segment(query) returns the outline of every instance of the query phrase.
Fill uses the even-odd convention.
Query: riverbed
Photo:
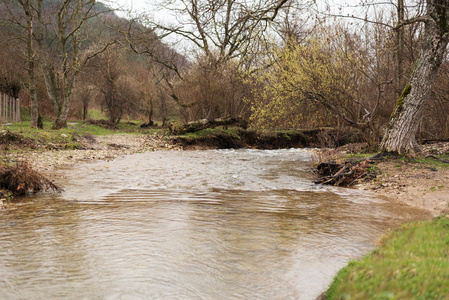
[[[311,173],[311,151],[298,149],[285,150],[270,150],[158,151],[129,155],[110,161],[99,161],[56,170],[54,177],[66,190],[60,194],[43,193],[25,198],[0,213],[0,298],[5,299],[314,299],[324,291],[338,270],[350,260],[359,258],[374,248],[376,241],[384,232],[404,222],[423,218],[425,212],[358,190],[315,185]]]

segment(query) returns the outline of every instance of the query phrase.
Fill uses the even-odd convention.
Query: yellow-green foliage
[[[314,120],[315,123],[335,121],[335,112],[330,107],[332,105],[345,112],[354,96],[355,85],[357,81],[357,72],[351,72],[357,63],[354,55],[326,39],[322,38],[312,38],[300,44],[291,41],[284,49],[276,49],[277,60],[274,67],[262,74],[257,75],[257,79],[264,88],[256,92],[256,97],[252,109],[252,121],[257,125],[263,127],[297,127],[306,117],[309,122]],[[328,123],[322,123],[319,125],[333,125]]]

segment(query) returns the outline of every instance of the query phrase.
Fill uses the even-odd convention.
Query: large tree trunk
[[[68,116],[70,100],[71,100],[70,97],[69,98],[65,98],[63,103],[62,108],[59,112],[55,121],[53,125],[53,129],[59,129],[67,127],[67,116]]]
[[[419,149],[416,139],[416,135],[427,103],[430,96],[435,77],[444,57],[449,40],[449,26],[448,17],[449,5],[447,0],[427,0],[427,15],[425,19],[425,31],[420,54],[410,78],[402,94],[398,100],[389,122],[388,127],[381,144],[381,150],[388,152],[397,152],[398,154],[409,152],[414,155]]]
[[[47,66],[49,65],[43,67],[44,79],[48,96],[51,101],[53,105],[54,111],[56,118],[53,125],[53,129],[60,129],[67,126],[67,118],[70,106],[71,98],[72,93],[75,86],[75,77],[59,79],[57,74],[53,66]]]

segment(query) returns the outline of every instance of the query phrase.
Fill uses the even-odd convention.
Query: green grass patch
[[[43,129],[30,128],[30,121],[24,121],[10,125],[0,125],[0,130],[6,130],[18,135],[39,145],[44,145],[50,143],[62,145],[63,148],[68,149],[77,149],[81,146],[77,142],[78,138],[87,135],[104,135],[121,134],[125,133],[130,134],[163,134],[163,129],[144,129],[140,128],[140,122],[128,122],[118,124],[117,129],[110,129],[95,125],[92,125],[82,121],[67,121],[68,126],[59,130],[52,130],[53,123],[50,121],[43,121]]]
[[[380,247],[360,261],[353,261],[338,273],[327,292],[327,299],[449,299],[449,218],[440,217],[431,221],[419,222],[405,225],[385,238]]]
[[[103,135],[112,134],[116,131],[110,129],[106,129],[99,126],[91,125],[83,123],[78,121],[68,122],[68,127],[57,130],[52,130],[53,123],[50,121],[43,121],[43,129],[36,129],[30,127],[30,121],[21,121],[23,122],[15,123],[12,125],[2,126],[2,129],[8,130],[12,132],[20,134],[28,138],[35,140],[51,141],[56,142],[62,141],[66,139],[65,135],[70,136],[74,134],[88,134]]]
[[[107,118],[106,114],[101,111],[102,110],[94,109],[88,109],[87,118],[90,119],[96,120],[107,119]]]
[[[440,160],[428,157],[418,157],[412,160],[412,162],[414,162],[422,164],[439,169],[449,169],[449,163],[442,161],[442,160],[449,161],[449,155],[445,154],[446,155],[433,155]]]

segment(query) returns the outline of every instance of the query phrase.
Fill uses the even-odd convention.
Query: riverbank
[[[3,156],[13,161],[27,160],[37,171],[51,171],[54,167],[62,165],[72,165],[85,161],[101,159],[111,159],[117,156],[149,151],[174,150],[195,150],[241,148],[264,149],[301,148],[316,148],[342,145],[360,140],[360,135],[356,131],[327,128],[321,129],[274,131],[268,132],[237,128],[222,129],[222,128],[207,129],[183,135],[171,135],[169,131],[161,128],[142,128],[136,123],[120,123],[118,128],[112,129],[87,121],[68,123],[68,127],[56,131],[51,129],[51,123],[44,124],[44,130],[32,129],[27,122],[0,126],[0,151],[3,150]]]
[[[91,161],[100,160],[111,160],[119,156],[150,151],[183,150],[182,148],[167,142],[163,136],[154,135],[128,134],[120,133],[118,134],[99,136],[90,136],[77,140],[83,147],[80,149],[61,149],[53,145],[48,146],[44,148],[30,149],[23,151],[14,151],[8,154],[10,159],[16,161],[27,160],[36,171],[48,173],[56,168],[62,166],[66,167],[75,166]]]
[[[369,168],[370,177],[358,180],[353,187],[371,192],[383,197],[387,197],[396,202],[400,202],[415,207],[429,211],[433,217],[449,214],[449,143],[440,143],[428,144],[422,146],[422,155],[415,158],[405,156],[397,157],[388,157],[382,160],[374,161]],[[342,148],[319,152],[316,159],[318,162],[329,161],[335,161],[340,162],[356,160],[356,161],[374,155],[372,154],[356,154],[347,147],[340,147]]]
[[[394,201],[403,203],[429,211],[434,219],[404,225],[400,228],[391,231],[379,241],[379,247],[360,260],[352,261],[336,275],[328,290],[317,299],[449,299],[449,262],[447,253],[449,253],[449,159],[449,143],[436,143],[423,146],[422,156],[417,158],[406,157],[394,158],[387,158],[374,164],[371,171],[375,178],[367,181],[359,182],[356,187],[388,198]],[[332,153],[341,159],[347,159],[349,155],[342,152]]]
[[[213,149],[239,147],[267,149],[306,145],[318,147],[330,139],[331,132],[316,130],[311,130],[304,132],[286,132],[263,134],[258,135],[252,131],[236,133],[235,131],[207,131],[191,135],[172,137],[168,136],[162,131],[148,131],[127,133],[123,131],[104,130],[97,127],[89,127],[84,124],[75,123],[66,131],[35,131],[23,128],[12,130],[7,126],[0,130],[0,139],[4,150],[2,156],[10,162],[26,161],[34,169],[45,174],[50,174],[54,168],[62,166],[76,166],[90,161],[101,160],[111,160],[118,156],[151,151],[159,151],[193,149]],[[360,182],[356,187],[401,202],[430,211],[433,216],[449,214],[449,165],[430,158],[426,159],[409,159],[404,157],[397,159],[388,159],[376,163],[374,167],[376,176],[373,180]],[[424,145],[424,156],[435,155],[441,157],[449,156],[449,143]],[[358,151],[360,147],[354,146],[346,146],[332,154],[336,157],[347,157]],[[348,136],[334,137],[332,143],[336,143]]]
[[[425,163],[414,161],[395,160],[393,161],[385,161],[377,163],[376,167],[379,173],[378,177],[374,180],[365,182],[358,185],[358,188],[370,191],[382,196],[385,196],[397,202],[401,202],[411,206],[421,208],[429,211],[434,217],[449,214],[449,169],[435,166],[428,161]]]
[[[26,136],[11,138],[11,143],[1,145],[8,150],[3,153],[10,162],[27,161],[36,170],[51,178],[53,170],[60,167],[77,167],[90,161],[101,160],[110,160],[120,156],[149,151],[177,151],[185,149],[204,149],[208,138],[194,137],[195,143],[187,145],[179,141],[179,137],[174,139],[158,132],[135,133],[118,133],[108,132],[100,134],[85,133],[76,135],[68,132],[52,132],[53,136],[50,142],[43,140],[38,144],[28,141]],[[376,163],[372,170],[376,173],[376,178],[370,181],[360,183],[355,187],[401,202],[430,211],[433,216],[445,215],[449,213],[448,207],[449,193],[449,169],[446,164],[432,158],[422,159],[414,159],[403,157],[396,159],[389,159]],[[432,155],[445,158],[449,153],[449,143],[425,146],[425,155]],[[289,135],[281,134],[288,142]],[[212,140],[221,140],[217,134]],[[350,152],[359,149],[353,145]],[[220,145],[215,144],[210,148],[216,148]],[[364,274],[370,270],[366,271],[360,271]],[[390,265],[396,266],[394,262]],[[273,136],[280,136],[278,133]]]
[[[448,257],[449,249],[449,218],[440,217],[430,221],[418,222],[404,225],[398,230],[393,231],[382,240],[381,246],[359,261],[352,261],[336,275],[328,291],[319,298],[328,300],[345,299],[449,299],[449,261]]]

